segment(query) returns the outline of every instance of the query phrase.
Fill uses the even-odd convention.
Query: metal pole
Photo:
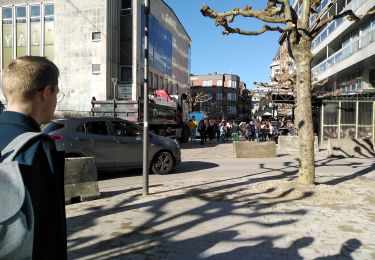
[[[148,49],[149,45],[149,18],[150,8],[149,10],[150,0],[144,0],[145,20],[144,50],[145,55],[144,60],[144,86],[143,121],[144,130],[143,133],[143,195],[149,195],[149,175],[148,152],[149,136],[148,115],[148,104],[149,100],[148,95],[148,79],[149,63],[148,65],[149,51]]]
[[[118,80],[119,79],[115,78],[110,79],[112,80],[113,86],[113,116],[116,117],[116,85],[118,81]]]

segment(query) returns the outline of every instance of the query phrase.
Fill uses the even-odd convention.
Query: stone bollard
[[[257,142],[239,141],[235,141],[237,142],[233,142],[233,145],[234,157],[239,158],[269,158],[276,157],[276,143],[272,141],[270,142]]]
[[[100,198],[100,194],[97,179],[97,171],[94,159],[93,157],[81,157],[77,158],[66,158],[65,161],[64,186],[65,188],[65,204],[69,204],[74,202],[78,202],[90,200]]]

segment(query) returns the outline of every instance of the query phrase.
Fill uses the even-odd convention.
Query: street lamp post
[[[115,118],[116,114],[116,87],[118,80],[119,79],[114,77],[110,80],[112,80],[113,86],[113,115]]]
[[[144,50],[144,95],[143,102],[144,100],[143,106],[144,104],[143,111],[143,121],[144,121],[143,125],[144,129],[143,134],[143,195],[149,195],[149,169],[148,158],[149,136],[148,113],[148,104],[149,100],[148,93],[148,80],[149,62],[148,57],[149,59],[149,24],[150,2],[149,0],[144,0],[145,19]]]

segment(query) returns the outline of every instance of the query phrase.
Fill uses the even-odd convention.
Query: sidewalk
[[[298,171],[295,155],[283,155],[273,159],[236,159],[231,156],[231,144],[220,144],[209,148],[196,145],[193,149],[190,144],[183,146],[182,157],[186,164],[202,165],[205,163],[213,166],[187,172],[184,165],[176,169],[176,173],[168,176],[150,176],[150,196],[142,197],[142,187],[132,178],[125,178],[120,186],[120,180],[110,180],[99,183],[103,199],[67,206],[69,259],[284,259],[375,259],[375,161],[367,159],[326,159],[323,152],[317,155],[317,176],[316,180],[319,184],[315,188],[303,186],[297,183]]]

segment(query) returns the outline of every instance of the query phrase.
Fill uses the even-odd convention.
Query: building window
[[[206,113],[210,113],[211,111],[211,107],[209,106],[202,106],[202,111]]]
[[[227,106],[227,114],[236,114],[236,106]]]
[[[44,7],[44,27],[45,25],[44,32],[44,54],[48,59],[53,60],[54,58],[54,4],[45,4]]]
[[[17,6],[16,9],[16,47],[17,45],[16,52],[16,56],[19,57],[25,56],[27,51],[26,47],[27,45],[27,29],[26,10],[26,6]]]
[[[121,66],[120,69],[120,81],[123,83],[132,83],[132,66]]]
[[[227,87],[230,88],[236,88],[237,86],[237,81],[233,80],[228,80]]]
[[[101,40],[101,32],[92,32],[92,41],[96,41],[94,42],[99,41]]]
[[[222,86],[223,85],[223,81],[221,80],[217,80],[216,82],[216,86]]]
[[[216,100],[223,100],[223,96],[222,93],[216,93]]]
[[[203,80],[202,82],[202,86],[205,87],[211,87],[212,85],[212,80]]]
[[[30,55],[35,56],[40,56],[41,54],[41,12],[40,5],[32,5],[30,8],[30,34],[31,32],[30,39]]]
[[[101,65],[99,64],[92,64],[92,74],[100,74],[101,72]]]
[[[127,15],[131,15],[132,9],[131,2],[133,1],[129,0],[121,0],[121,6],[120,15],[123,16]]]
[[[227,101],[236,101],[237,99],[237,94],[235,93],[227,93]]]
[[[208,101],[212,99],[212,93],[205,93],[203,96],[203,100]]]
[[[4,67],[10,63],[10,62],[13,58],[13,11],[12,7],[3,7],[2,10],[2,52],[3,58],[2,63],[3,67]]]

